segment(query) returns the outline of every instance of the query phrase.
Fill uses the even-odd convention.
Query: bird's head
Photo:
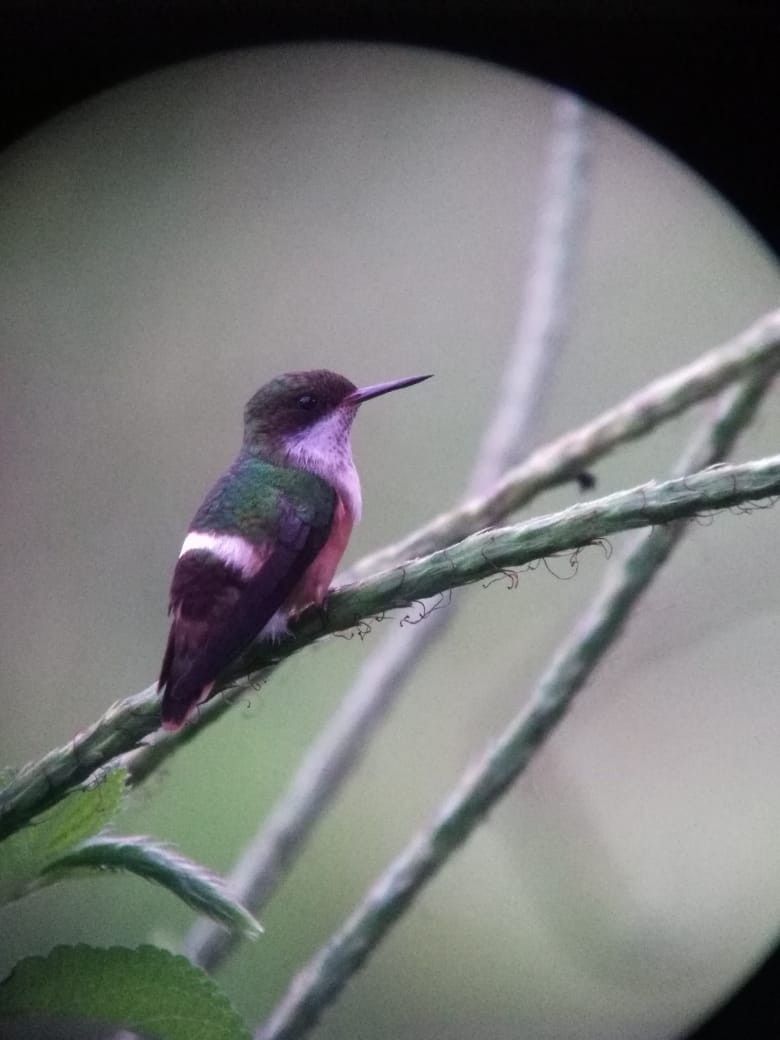
[[[306,466],[309,460],[321,457],[337,458],[348,454],[350,429],[358,408],[364,401],[421,382],[431,376],[411,377],[360,388],[344,377],[328,370],[312,370],[281,375],[258,390],[246,405],[244,416],[244,449],[275,462]]]

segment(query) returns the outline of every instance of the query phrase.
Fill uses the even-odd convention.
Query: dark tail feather
[[[195,681],[188,675],[184,674],[174,684],[170,684],[165,688],[161,705],[161,722],[163,729],[174,732],[183,726],[197,705],[208,699],[214,685],[213,681],[204,686],[200,681]]]
[[[196,705],[205,699],[213,683],[205,685],[197,678],[193,681],[187,677],[194,659],[187,653],[177,652],[176,627],[175,622],[171,627],[158,681],[158,690],[163,693],[161,708],[161,723],[164,729],[175,732],[183,725]]]
[[[191,711],[198,702],[199,697],[177,697],[178,687],[168,687],[164,693],[161,708],[161,724],[164,729],[173,732],[181,728],[186,721]]]
[[[170,732],[175,732],[183,726],[187,718],[189,705],[183,702],[178,702],[168,698],[166,694],[161,707],[161,722],[162,728]]]
[[[157,686],[158,692],[162,691],[170,684],[171,674],[175,652],[175,647],[174,626],[171,625],[168,638]]]

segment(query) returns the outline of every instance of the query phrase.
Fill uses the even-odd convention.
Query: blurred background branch
[[[542,172],[541,199],[537,233],[523,290],[516,328],[498,390],[496,404],[479,444],[467,487],[467,497],[486,494],[515,458],[526,454],[532,446],[545,393],[565,338],[571,307],[571,279],[580,249],[587,196],[587,112],[584,103],[571,94],[560,94],[553,107],[549,158]],[[370,738],[402,692],[405,682],[427,649],[436,642],[452,622],[455,604],[449,601],[444,609],[431,610],[423,625],[394,629],[370,656],[329,721],[304,756],[289,785],[227,877],[233,891],[244,904],[259,913],[303,849],[312,830],[368,747]],[[184,943],[184,951],[195,962],[213,972],[236,943],[234,936],[203,918],[194,924]],[[434,605],[423,603],[424,613]]]
[[[702,399],[714,394],[753,369],[777,358],[780,353],[780,312],[779,308],[764,315],[732,340],[703,354],[695,361],[652,382],[591,422],[542,446],[516,467],[508,471],[485,497],[471,499],[458,509],[444,513],[401,541],[365,557],[344,575],[345,580],[352,580],[401,560],[427,553],[491,524],[524,506],[540,492],[577,476],[582,470],[619,445],[648,433],[661,423],[676,416]]]
[[[495,570],[473,590],[359,619],[359,606],[399,603],[421,574],[405,561],[475,533],[601,496],[602,519],[616,507],[610,493],[667,474],[715,395],[780,363],[777,263],[751,229],[682,164],[606,113],[588,109],[587,228],[576,264],[574,298],[551,316],[567,325],[565,354],[550,377],[521,372],[542,403],[529,436],[506,427],[507,454],[483,492],[466,482],[509,364],[526,276],[537,262],[557,89],[454,55],[371,45],[321,43],[225,53],[150,75],[73,109],[7,151],[0,178],[6,232],[0,238],[3,347],[2,465],[7,517],[0,553],[6,608],[1,617],[4,761],[33,764],[0,776],[9,829],[70,790],[51,815],[106,790],[122,749],[135,787],[122,801],[121,831],[162,837],[190,860],[228,871],[375,648],[399,627],[430,645],[360,766],[263,914],[269,934],[223,963],[219,984],[247,1022],[264,1022],[296,974],[436,811],[466,766],[513,720],[606,574],[605,559],[634,538],[529,563],[520,575]],[[678,1036],[741,979],[777,934],[778,697],[776,513],[748,502],[720,516],[695,515],[684,552],[674,554],[587,685],[588,692],[514,785],[328,1014],[319,1032],[386,1040],[445,1031],[453,1038]],[[436,392],[402,410],[378,407],[359,421],[354,446],[368,510],[345,562],[362,584],[334,594],[330,616],[306,614],[277,660],[296,655],[281,671],[256,646],[225,676],[222,690],[175,739],[160,740],[154,687],[103,712],[113,700],[146,684],[158,657],[168,577],[183,517],[232,455],[244,396],[274,373],[324,364],[360,383],[415,371],[437,372]],[[178,947],[198,914],[157,887],[100,876],[41,890],[7,908],[0,974],[62,942]],[[778,452],[780,412],[766,407],[740,443],[739,463]],[[45,827],[39,814],[6,844],[33,844]],[[446,553],[424,564],[441,586],[453,583]],[[542,552],[548,517],[525,529],[526,549]],[[718,489],[751,473],[721,469],[699,475]],[[450,632],[434,635],[447,609],[421,614],[453,598],[458,609]],[[298,655],[339,623],[356,627]],[[575,513],[580,536],[593,535],[592,517]],[[686,485],[665,487],[671,514]],[[557,542],[576,536],[566,511]],[[518,532],[492,531],[508,552]]]
[[[633,608],[688,527],[678,520],[642,533],[608,569],[598,593],[556,653],[522,709],[474,765],[462,777],[443,804],[432,824],[418,835],[375,882],[360,905],[295,978],[285,996],[264,1025],[257,1029],[254,1040],[292,1040],[306,1034],[411,903],[420,890],[440,869],[520,775],[567,711],[571,702],[620,633]],[[774,376],[774,370],[763,370],[749,381],[726,392],[682,456],[675,470],[681,476],[720,460],[731,448],[741,430],[748,425]]]
[[[571,548],[625,529],[673,519],[773,492],[772,477],[761,463],[740,468],[741,488],[734,469],[734,501],[717,472],[701,474],[695,485],[644,486],[505,530],[500,539],[505,554],[499,560],[497,534],[477,537],[332,592],[326,616],[307,611],[290,626],[294,638],[269,649],[267,644],[255,644],[235,665],[224,685],[250,674],[254,682],[264,669],[319,638],[356,625],[359,621],[481,578],[494,566],[517,566],[532,559]],[[647,430],[682,408],[681,399],[688,405],[755,368],[774,368],[780,355],[780,312],[772,312],[730,343],[633,396],[633,411],[622,406],[611,412],[609,422],[599,420],[553,445],[555,451],[543,448],[499,483],[499,492],[471,503],[455,524],[439,523],[437,529],[464,526],[466,515],[474,521],[501,502],[505,507],[519,485],[527,495],[553,476],[574,470],[603,452],[608,428],[611,445],[640,428]],[[133,751],[160,724],[156,688],[152,686],[112,705],[102,717],[63,746],[22,767],[0,791],[0,837],[14,831],[117,756]],[[204,723],[218,716],[218,707],[203,713]],[[491,563],[478,555],[486,548],[491,551]],[[649,506],[651,495],[656,507],[652,515]],[[203,723],[190,726],[193,736]]]
[[[440,516],[396,544],[367,556],[339,577],[342,583],[354,581],[405,560],[404,550],[415,556],[446,546],[449,533],[459,531],[465,535],[500,521],[543,491],[579,474],[583,468],[627,441],[651,431],[753,370],[780,365],[780,309],[767,313],[729,342],[706,352],[697,359],[637,391],[604,414],[533,452],[529,458],[509,472],[482,498],[472,498],[462,506]],[[260,645],[249,666],[242,660],[231,672],[232,695],[213,699],[202,707],[194,723],[173,734],[156,729],[155,687],[150,687],[127,702],[130,716],[121,728],[132,735],[137,724],[138,740],[119,745],[115,754],[130,752],[126,763],[132,784],[140,783],[174,753],[230,710],[235,699],[267,677],[273,665],[261,659],[267,648]],[[151,714],[150,723],[140,718],[143,703]],[[145,736],[149,741],[136,750],[136,744]]]

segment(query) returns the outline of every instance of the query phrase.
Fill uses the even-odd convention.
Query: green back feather
[[[278,466],[242,451],[234,463],[209,492],[194,518],[191,527],[196,530],[208,530],[220,533],[241,535],[251,541],[259,543],[277,535],[281,498],[285,499],[302,521],[313,527],[323,527],[330,524],[336,504],[336,492],[324,479],[306,470]]]

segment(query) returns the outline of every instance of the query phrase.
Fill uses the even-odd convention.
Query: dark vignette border
[[[0,147],[5,147],[49,117],[96,92],[160,66],[235,47],[294,40],[378,40],[443,49],[493,61],[567,87],[626,120],[674,152],[717,188],[780,256],[780,5],[774,0],[717,0],[674,3],[668,0],[330,0],[2,0],[0,12]],[[734,996],[690,1035],[687,1040],[780,1036],[780,945]]]

